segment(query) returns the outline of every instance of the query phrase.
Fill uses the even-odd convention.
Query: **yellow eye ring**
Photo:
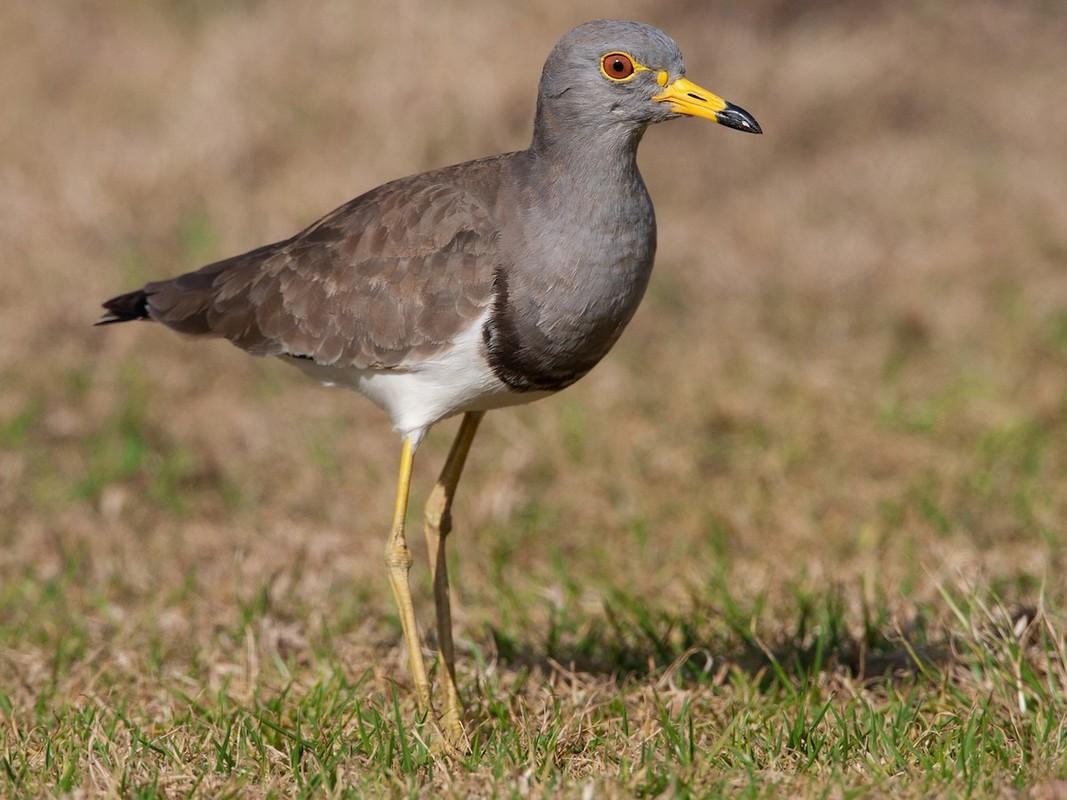
[[[600,68],[605,77],[615,82],[624,82],[632,79],[639,69],[644,68],[635,62],[629,55],[621,52],[612,52],[603,56],[600,61]]]
[[[619,83],[631,81],[639,72],[652,71],[651,68],[640,63],[627,53],[616,51],[605,54],[600,61],[600,69],[603,75],[613,82]],[[669,80],[669,76],[666,70],[659,70],[657,74],[657,83],[661,86],[665,86]]]

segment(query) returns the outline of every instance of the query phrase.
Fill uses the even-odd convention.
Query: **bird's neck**
[[[552,231],[561,236],[573,228],[596,232],[603,238],[645,236],[654,228],[652,204],[636,163],[636,151],[644,129],[596,121],[582,127],[577,119],[565,117],[558,109],[541,110],[535,123],[533,141],[521,160],[527,177],[522,183],[532,192],[525,204],[529,213],[541,220],[539,230]]]
[[[555,113],[542,109],[537,117],[529,153],[544,167],[561,175],[586,178],[604,178],[608,180],[631,180],[637,175],[636,154],[644,129],[610,124],[581,125],[564,113]]]

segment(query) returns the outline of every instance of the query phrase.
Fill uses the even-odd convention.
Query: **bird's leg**
[[[439,647],[445,669],[444,682],[445,701],[442,722],[445,733],[454,745],[463,741],[462,708],[456,680],[445,541],[452,528],[451,505],[472,442],[484,412],[478,411],[465,414],[444,466],[425,506],[425,530],[434,589]]]
[[[387,545],[385,558],[391,586],[397,603],[420,712],[432,717],[429,682],[421,648],[409,583],[409,572],[413,559],[405,538],[405,521],[414,455],[414,445],[411,436],[405,436],[403,440],[395,510],[392,528]]]

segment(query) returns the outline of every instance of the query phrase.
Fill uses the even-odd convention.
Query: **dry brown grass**
[[[615,586],[656,613],[718,614],[722,584],[766,639],[789,638],[799,595],[840,597],[842,619],[859,628],[863,605],[884,605],[886,636],[927,608],[951,621],[943,592],[1062,610],[1067,500],[1067,66],[1067,12],[1052,3],[715,3],[508,4],[344,2],[141,3],[100,0],[82,3],[7,3],[0,18],[0,538],[0,700],[10,731],[32,728],[30,708],[58,697],[163,722],[180,711],[175,685],[200,700],[221,690],[246,704],[283,685],[313,686],[330,664],[371,694],[406,679],[381,559],[399,445],[384,416],[360,398],[318,388],[279,364],[251,359],[222,344],[189,343],[148,325],[92,330],[100,299],[283,236],[365,189],[398,175],[526,145],[543,54],[569,26],[599,14],[649,20],[675,35],[694,79],[752,111],[768,133],[752,138],[692,122],[650,130],[640,155],[660,221],[659,259],[648,299],[614,353],[581,384],[549,402],[488,415],[457,504],[453,555],[462,680],[469,693],[518,690],[516,714],[532,726],[562,696],[578,741],[586,713],[632,681],[654,728],[663,663],[649,677],[599,651],[574,673],[552,669],[544,653],[583,660],[582,636],[600,627]],[[591,782],[607,794],[637,792],[595,758],[560,758],[564,793]],[[274,772],[246,784],[164,770],[163,794],[241,786],[296,792]],[[424,496],[452,433],[444,424],[420,450],[415,497]],[[816,795],[824,784],[782,756],[759,779]],[[85,756],[75,785],[90,793],[123,791],[118,772]],[[490,785],[522,794],[545,777],[519,771]],[[711,704],[725,714],[745,701],[719,680]],[[417,602],[431,610],[424,560],[416,556]],[[1065,768],[1032,766],[1024,786]]]

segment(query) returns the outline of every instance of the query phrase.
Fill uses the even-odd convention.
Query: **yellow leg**
[[[403,440],[395,510],[392,528],[386,550],[386,562],[391,586],[397,603],[420,712],[431,717],[430,688],[420,642],[410,590],[409,573],[413,560],[405,538],[405,523],[414,453],[412,440],[406,436]]]
[[[430,495],[425,508],[425,530],[434,589],[439,647],[444,666],[444,709],[441,721],[445,734],[453,745],[459,745],[465,739],[462,721],[462,706],[456,682],[445,541],[452,528],[451,505],[472,442],[484,412],[468,412],[464,417],[440,476]]]

